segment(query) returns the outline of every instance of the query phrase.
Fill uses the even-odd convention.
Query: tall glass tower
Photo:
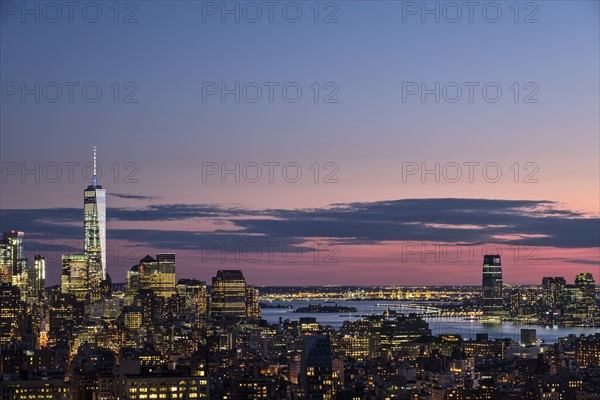
[[[503,293],[502,270],[500,255],[484,255],[482,284],[483,294],[483,311],[484,315],[493,316],[501,316],[503,313]]]
[[[96,148],[94,145],[93,156],[93,183],[84,190],[84,251],[89,260],[89,276],[92,292],[99,291],[101,281],[106,279],[106,191],[97,183],[96,152]]]
[[[26,284],[22,279],[25,275],[27,271],[27,264],[28,260],[24,257],[23,246],[23,241],[24,233],[15,230],[3,233],[3,238],[0,242],[0,283],[8,283],[20,287],[20,289],[26,289]]]
[[[216,276],[212,278],[211,299],[211,303],[210,312],[211,318],[230,319],[241,319],[246,317],[246,282],[241,270],[219,270]]]

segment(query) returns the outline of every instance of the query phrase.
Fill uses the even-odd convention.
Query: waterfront
[[[434,335],[447,334],[458,334],[466,338],[475,338],[477,333],[487,333],[491,339],[502,338],[511,338],[519,341],[520,328],[536,328],[538,338],[548,343],[555,343],[559,337],[563,337],[569,334],[592,334],[596,332],[600,332],[600,328],[589,328],[525,325],[506,322],[499,324],[491,324],[459,317],[438,317],[430,319],[426,318]],[[383,301],[370,300],[362,301],[335,301],[339,306],[354,307],[358,310],[354,313],[298,313],[292,312],[299,307],[305,307],[311,304],[325,304],[325,301],[314,301],[294,300],[292,301],[275,301],[268,303],[274,305],[290,305],[294,308],[262,308],[262,318],[271,323],[277,323],[280,318],[292,320],[298,320],[302,317],[315,317],[322,326],[329,325],[337,329],[341,327],[344,321],[361,319],[364,315],[380,314],[386,311],[388,306],[398,312],[419,312],[422,308],[411,306],[416,302],[387,300]],[[427,302],[422,302],[423,306],[427,306]]]

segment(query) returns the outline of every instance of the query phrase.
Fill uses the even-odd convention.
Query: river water
[[[600,328],[586,328],[528,325],[524,325],[507,322],[499,324],[490,324],[458,317],[449,317],[445,318],[438,318],[426,319],[434,335],[449,334],[459,334],[464,338],[470,338],[474,339],[477,333],[487,333],[490,339],[503,338],[511,338],[520,342],[520,329],[525,328],[536,329],[538,338],[548,343],[555,343],[559,337],[564,337],[570,334],[580,335],[600,332]],[[355,307],[358,311],[354,313],[296,313],[292,311],[297,308],[319,303],[325,305],[324,301],[309,301],[296,300],[292,301],[275,301],[270,304],[292,305],[293,309],[281,308],[262,308],[262,318],[271,323],[277,323],[280,318],[298,321],[300,317],[315,317],[322,326],[329,325],[337,329],[341,327],[344,321],[361,319],[363,315],[382,314],[389,307],[397,311],[406,313],[419,311],[419,309],[410,306],[410,302],[384,300],[386,301],[334,301],[340,306]]]

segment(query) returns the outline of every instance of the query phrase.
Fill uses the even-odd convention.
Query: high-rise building
[[[219,270],[216,276],[212,278],[211,299],[210,312],[211,318],[224,319],[240,319],[246,317],[246,282],[241,270]]]
[[[33,267],[29,269],[28,274],[28,283],[30,295],[31,299],[36,299],[40,298],[43,294],[45,286],[45,257],[42,255],[36,255],[34,258],[34,262]]]
[[[409,313],[408,315],[402,314],[393,319],[388,319],[382,322],[380,330],[380,339],[382,351],[390,356],[402,348],[407,343],[417,341],[424,337],[431,336],[431,331],[428,323],[415,313]]]
[[[89,259],[87,254],[69,254],[62,256],[61,292],[65,294],[71,294],[75,297],[77,301],[88,303],[92,301],[91,294],[91,287],[89,275]]]
[[[75,328],[81,325],[84,317],[84,303],[77,300],[73,294],[67,293],[63,293],[57,290],[51,290],[49,297],[49,307],[48,311],[49,323],[49,335],[52,342],[68,342],[73,335]]]
[[[519,317],[524,314],[523,305],[523,299],[524,295],[522,289],[513,289],[510,294],[510,317]]]
[[[543,277],[542,282],[543,298],[543,302],[545,307],[550,309],[559,308],[563,307],[565,302],[565,295],[566,279],[563,277]]]
[[[184,306],[186,313],[196,315],[202,319],[206,319],[207,307],[207,297],[206,282],[193,279],[180,279],[177,283],[176,289],[179,296],[181,296],[184,300]]]
[[[13,277],[26,272],[27,264],[27,260],[24,256],[23,247],[23,241],[24,233],[15,230],[3,233],[3,238],[0,244],[0,283],[6,283],[13,284]]]
[[[328,335],[319,334],[315,335],[307,335],[303,336],[303,343],[301,361],[301,366],[299,379],[304,399],[310,400],[323,399],[334,399],[336,394],[333,376],[333,354],[330,339]]]
[[[500,255],[485,255],[483,265],[482,291],[483,303],[483,309],[484,315],[491,316],[501,316],[503,313],[503,294],[502,271],[501,260]]]
[[[132,298],[141,290],[152,290],[155,296],[160,296],[166,298],[170,297],[176,293],[176,285],[175,254],[169,253],[161,253],[157,255],[156,259],[148,255],[140,260],[139,264],[131,268],[127,275],[127,294]]]
[[[91,297],[94,301],[99,300],[100,294],[100,285],[102,281],[106,279],[106,191],[97,183],[96,153],[96,149],[94,146],[93,171],[93,182],[84,191],[84,252],[87,256],[89,260],[89,275],[90,285],[92,293]]]
[[[259,292],[258,288],[251,286],[246,286],[246,315],[248,319],[255,320],[260,320],[261,316],[261,311],[259,301]]]
[[[9,343],[14,340],[20,340],[24,321],[25,309],[23,304],[21,301],[21,295],[19,289],[15,286],[5,283],[0,284],[0,344]]]
[[[592,274],[588,272],[589,273],[577,273],[575,280],[575,287],[579,289],[581,297],[581,306],[587,308],[589,312],[595,308],[595,281]]]

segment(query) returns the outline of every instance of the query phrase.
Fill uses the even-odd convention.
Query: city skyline
[[[309,270],[320,270],[319,281],[309,280],[303,284],[313,285],[332,284],[355,285],[361,278],[335,281],[337,277],[357,267],[344,264],[348,253],[351,260],[360,259],[369,268],[380,268],[381,257],[376,253],[373,258],[357,256],[361,248],[387,247],[386,274],[381,275],[380,281],[362,283],[367,285],[384,284],[410,285],[437,284],[476,284],[478,279],[474,267],[486,253],[499,253],[507,258],[509,267],[529,267],[534,271],[522,278],[511,268],[507,269],[508,284],[538,284],[544,275],[575,275],[586,264],[600,282],[600,248],[594,246],[600,238],[600,220],[574,212],[555,209],[551,202],[474,199],[409,199],[371,203],[353,203],[312,210],[246,210],[240,207],[228,209],[213,205],[182,205],[150,206],[145,209],[117,209],[117,221],[186,221],[206,226],[202,219],[209,219],[208,225],[229,219],[230,229],[217,229],[213,232],[175,231],[178,243],[168,240],[169,229],[122,230],[130,235],[120,235],[120,229],[105,231],[111,224],[111,208],[106,218],[106,196],[112,195],[100,186],[96,171],[96,146],[93,147],[93,182],[85,189],[84,214],[84,251],[94,265],[101,263],[102,279],[106,279],[106,268],[109,264],[115,282],[123,282],[130,265],[153,251],[179,253],[180,269],[185,277],[206,279],[212,267],[242,267],[261,285],[287,285],[287,276],[272,280],[278,268],[286,265]],[[35,214],[37,210],[0,210],[4,223],[15,212],[17,226],[22,219],[18,212],[28,214],[35,239],[25,249],[30,258],[39,252],[45,256],[48,270],[48,282],[58,284],[61,268],[60,261],[43,253],[70,254],[79,253],[79,246],[68,240],[62,242],[45,237],[59,230],[46,226],[49,220],[60,221],[60,229],[69,234],[75,231],[72,209],[56,208],[54,218]],[[426,268],[436,267],[439,282],[422,281],[413,277],[403,282],[403,269]],[[562,258],[570,268],[552,268],[552,261],[543,254],[571,254],[574,249],[579,258]],[[368,225],[380,224],[381,229],[390,223],[406,227],[408,231],[378,232]],[[518,225],[501,225],[508,212],[517,224],[520,218],[526,226],[520,236]],[[437,207],[421,222],[414,217],[429,204]],[[339,227],[330,227],[333,221],[355,233],[355,238],[340,234]],[[481,215],[467,216],[463,222],[453,212],[479,211]],[[358,216],[353,227],[343,220],[353,210]],[[388,220],[382,213],[391,210],[390,217],[409,217],[408,221]],[[486,225],[498,231],[494,234],[478,233]],[[151,239],[142,244],[134,240],[135,234]],[[463,273],[462,282],[451,277],[458,271]],[[271,281],[261,280],[260,271],[269,274]],[[35,232],[36,228],[46,229],[46,235]],[[322,266],[329,268],[330,277],[323,281],[327,275]],[[549,219],[553,220],[545,227],[539,223]],[[444,241],[432,242],[428,237],[437,237]],[[115,232],[124,239],[110,239]],[[152,240],[162,245],[158,249],[152,245]],[[389,274],[396,275],[396,280],[388,281]],[[298,236],[296,232],[307,232],[306,237]],[[301,221],[303,225],[294,226],[294,220]],[[412,236],[421,240],[401,240]],[[127,193],[119,193],[118,197],[127,198]],[[326,225],[321,224],[322,219],[330,220]],[[579,242],[584,247],[572,249]],[[265,236],[257,239],[256,233]],[[277,220],[283,223],[277,228]],[[276,234],[268,234],[271,228]]]
[[[600,400],[600,0],[506,1],[384,0],[320,1],[188,0],[74,1],[0,0],[0,400]]]

